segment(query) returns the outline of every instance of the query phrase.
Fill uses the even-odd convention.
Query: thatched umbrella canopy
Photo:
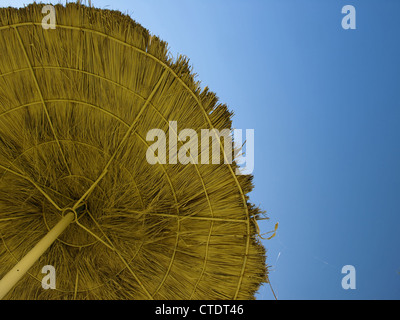
[[[127,16],[115,11],[103,10],[72,3],[56,6],[56,29],[43,29],[43,4],[33,4],[21,9],[0,8],[0,278],[15,266],[58,223],[69,217],[68,225],[5,297],[9,299],[252,299],[260,284],[268,280],[264,247],[258,242],[256,221],[261,212],[250,203],[247,195],[252,188],[251,175],[236,175],[237,163],[227,164],[150,164],[146,159],[146,153],[152,142],[147,141],[146,135],[153,127],[169,132],[169,121],[176,121],[180,129],[192,128],[198,132],[202,129],[231,129],[231,113],[207,88],[203,90],[192,72],[187,59],[170,57],[166,44]],[[56,271],[56,289],[44,290],[41,285],[44,265],[53,265]]]

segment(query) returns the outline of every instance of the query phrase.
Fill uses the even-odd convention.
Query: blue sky
[[[199,79],[220,97],[235,113],[234,124],[236,128],[255,130],[255,152],[254,189],[250,200],[266,211],[271,220],[259,223],[263,233],[269,231],[279,222],[277,237],[264,242],[267,249],[271,283],[279,299],[400,299],[400,212],[399,208],[400,174],[400,36],[400,0],[324,0],[259,0],[180,1],[146,0],[94,0],[96,7],[121,10],[167,42],[173,55],[182,54],[188,56]],[[356,9],[356,30],[344,30],[341,25],[343,5],[353,5]],[[356,270],[356,290],[344,290],[341,286],[343,265],[353,265]],[[264,285],[257,295],[257,299],[273,299],[270,287]],[[0,6],[18,6],[32,2],[0,0]]]

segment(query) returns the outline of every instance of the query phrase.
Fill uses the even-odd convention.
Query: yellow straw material
[[[261,284],[267,281],[265,250],[259,241],[257,222],[262,212],[249,202],[248,194],[253,188],[251,175],[235,175],[237,163],[203,164],[150,164],[146,159],[146,152],[152,143],[145,139],[150,129],[159,128],[168,133],[169,121],[177,121],[180,128],[191,128],[200,133],[201,129],[232,130],[231,113],[208,88],[202,89],[185,57],[171,58],[165,43],[121,12],[98,9],[78,3],[69,3],[65,6],[56,4],[56,29],[43,28],[43,4],[33,4],[21,9],[0,7],[0,278],[15,266],[61,219],[65,208],[76,209],[84,204],[85,208],[29,270],[7,295],[6,299],[252,299]],[[54,266],[56,273],[56,289],[42,289],[42,268],[45,264]],[[221,139],[219,143],[222,158],[228,159]]]

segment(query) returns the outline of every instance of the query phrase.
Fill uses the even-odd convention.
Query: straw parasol
[[[176,121],[181,128],[232,130],[231,113],[208,88],[202,89],[185,57],[171,58],[166,43],[120,12],[100,9],[78,3],[55,6],[56,29],[43,28],[43,4],[33,4],[21,9],[0,8],[0,279],[0,287],[5,299],[252,299],[261,284],[268,280],[264,249],[257,237],[257,220],[262,212],[249,202],[248,194],[252,188],[252,175],[236,175],[237,164],[148,163],[146,153],[151,143],[145,138],[150,129],[159,128],[168,132],[170,121]],[[47,265],[53,266],[56,272],[56,289],[42,289],[42,268]],[[222,138],[219,142],[222,157],[224,152]]]

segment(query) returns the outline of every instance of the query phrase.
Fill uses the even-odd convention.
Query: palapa
[[[146,140],[146,133],[153,128],[168,130],[168,121],[177,121],[181,127],[192,128],[198,132],[202,129],[232,129],[231,113],[208,88],[202,89],[186,57],[171,58],[167,44],[127,16],[117,11],[99,9],[79,3],[56,5],[56,29],[43,29],[43,4],[32,4],[20,9],[0,8],[0,278],[4,276],[61,220],[68,224],[22,278],[6,295],[7,299],[253,299],[260,285],[268,280],[264,248],[257,235],[257,221],[263,212],[249,202],[248,194],[252,188],[252,175],[235,175],[237,165],[234,160],[231,164],[149,164],[146,160],[146,151],[151,143]],[[57,288],[44,290],[41,285],[44,265],[55,266]],[[220,140],[220,152],[225,152]]]

